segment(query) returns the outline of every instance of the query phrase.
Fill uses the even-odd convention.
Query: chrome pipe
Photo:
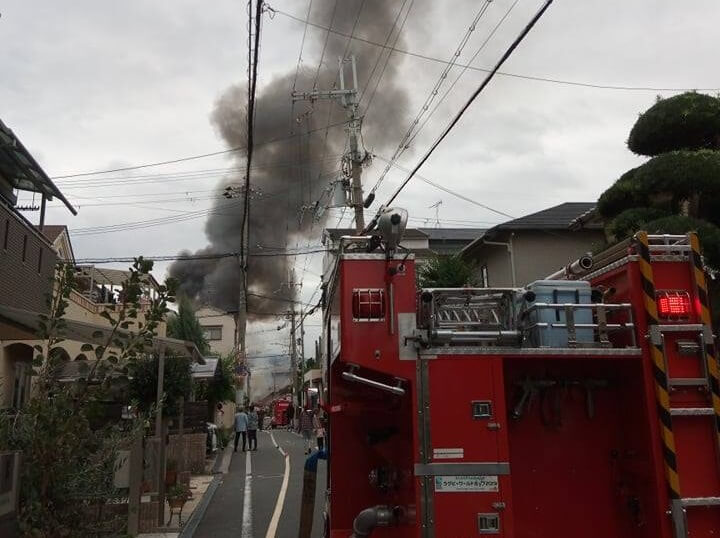
[[[406,390],[401,387],[388,385],[371,379],[356,375],[352,372],[347,371],[342,373],[342,378],[346,380],[358,383],[394,394],[401,396],[405,395]]]
[[[545,277],[544,280],[562,280],[567,279],[569,280],[576,276],[588,271],[593,267],[593,257],[589,254],[585,254],[561,269]]]
[[[433,342],[446,343],[464,343],[485,342],[508,343],[519,343],[521,336],[521,332],[516,330],[497,330],[475,331],[456,331],[444,329],[438,329],[431,332],[431,339]]]

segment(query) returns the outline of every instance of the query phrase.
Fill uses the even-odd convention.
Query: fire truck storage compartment
[[[535,293],[535,301],[528,304],[527,318],[526,322],[529,329],[529,339],[532,346],[558,348],[567,347],[569,342],[568,321],[565,308],[561,307],[542,307],[541,304],[554,304],[558,305],[573,304],[591,304],[591,290],[590,283],[586,281],[538,280],[528,285],[527,289]],[[571,321],[573,325],[592,324],[593,318],[591,309],[573,308]],[[594,339],[594,332],[592,328],[574,328],[575,340],[579,343],[591,343]],[[559,324],[563,327],[552,326]]]
[[[666,519],[657,491],[665,491],[652,426],[653,394],[643,381],[648,375],[639,358],[588,357],[582,358],[526,359],[506,359],[504,368],[508,415],[508,433],[514,538],[656,538],[667,535],[660,527]]]

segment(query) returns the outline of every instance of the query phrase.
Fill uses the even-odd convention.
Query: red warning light
[[[669,291],[665,290],[656,292],[656,297],[658,308],[658,312],[661,318],[665,319],[684,320],[689,319],[692,311],[691,303],[689,293],[685,291]]]

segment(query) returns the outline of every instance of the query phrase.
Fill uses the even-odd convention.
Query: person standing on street
[[[318,450],[321,451],[324,449],[324,442],[325,434],[324,423],[321,415],[321,411],[319,411],[313,415],[313,423],[317,444]]]
[[[294,421],[295,413],[295,409],[291,401],[290,403],[286,409],[286,413],[288,421],[288,429],[294,430],[295,428]]]
[[[234,451],[237,452],[238,446],[238,442],[241,435],[242,437],[242,451],[246,451],[246,445],[248,425],[248,415],[245,413],[244,408],[239,408],[234,418],[235,434]]]
[[[247,414],[248,422],[247,428],[248,434],[248,449],[251,451],[257,451],[257,434],[259,419],[258,414],[255,410],[254,405],[250,404],[249,409]]]
[[[261,432],[262,431],[264,426],[264,420],[266,413],[265,408],[263,407],[258,407],[258,428]]]
[[[299,418],[301,433],[303,437],[305,445],[305,453],[308,454],[311,452],[311,443],[314,426],[314,414],[310,408],[305,408]]]

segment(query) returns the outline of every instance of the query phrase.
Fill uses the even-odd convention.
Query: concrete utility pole
[[[340,89],[326,90],[314,90],[307,92],[292,92],[293,101],[307,100],[313,102],[319,99],[338,99],[342,107],[346,109],[349,121],[347,129],[349,137],[349,152],[342,158],[350,164],[350,185],[346,184],[346,204],[354,209],[356,230],[359,235],[364,228],[364,207],[362,183],[361,184],[362,165],[368,155],[361,146],[361,132],[362,118],[358,112],[359,100],[357,85],[357,77],[355,57],[352,56],[348,59],[339,58],[339,75]],[[351,63],[353,84],[351,88],[345,88],[344,68],[347,62]]]
[[[300,346],[300,400],[301,408],[305,403],[304,379],[305,367],[304,337],[304,316],[301,308],[300,315],[300,335],[298,339]]]
[[[295,311],[293,307],[290,312],[291,328],[291,369],[293,373],[292,382],[295,404],[296,408],[299,408],[300,402],[300,393],[298,385],[298,374],[297,376],[298,369],[297,352],[296,329]]]

